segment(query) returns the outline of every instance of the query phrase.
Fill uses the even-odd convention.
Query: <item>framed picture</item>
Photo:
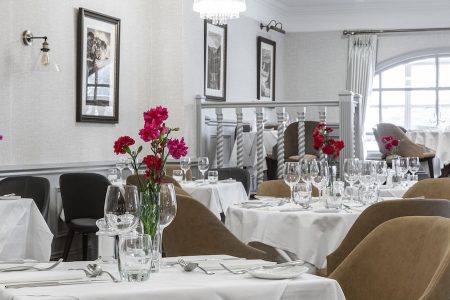
[[[221,26],[213,24],[205,20],[204,31],[204,91],[206,99],[210,100],[225,101],[226,99],[226,76],[227,42],[227,26],[225,25]]]
[[[258,37],[257,42],[257,99],[264,100],[275,101],[275,81],[276,59],[276,42],[270,40],[262,37]]]
[[[116,18],[82,8],[80,8],[78,19],[78,40],[77,63],[77,98],[76,121],[83,122],[118,123],[119,109],[119,76],[120,54],[120,20]]]

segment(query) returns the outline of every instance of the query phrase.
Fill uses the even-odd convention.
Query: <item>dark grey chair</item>
[[[66,225],[68,226],[69,230],[65,245],[63,258],[66,262],[73,238],[75,232],[82,234],[83,254],[83,260],[87,260],[87,255],[88,237],[90,233],[94,233],[98,231],[96,224],[96,220],[104,217],[104,203],[107,189],[110,184],[107,178],[102,175],[94,173],[69,173],[60,175],[60,187]]]
[[[47,220],[48,214],[50,196],[49,195],[50,188],[50,184],[47,178],[40,177],[26,176],[19,176],[15,177],[9,177],[4,179],[0,181],[0,195],[10,194],[13,193],[20,196],[24,198],[32,198],[36,204],[39,209],[45,220]]]

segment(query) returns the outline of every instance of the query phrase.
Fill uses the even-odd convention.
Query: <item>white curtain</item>
[[[349,37],[348,63],[347,76],[347,90],[360,94],[361,98],[359,133],[357,137],[360,141],[354,141],[361,147],[356,147],[356,156],[364,159],[364,135],[365,131],[364,124],[367,110],[368,98],[372,89],[372,83],[376,65],[377,43],[377,36],[372,34],[367,34],[365,35],[355,35]]]

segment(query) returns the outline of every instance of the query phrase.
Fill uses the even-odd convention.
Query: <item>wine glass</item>
[[[183,179],[183,171],[181,170],[173,170],[172,176],[177,182],[181,182]]]
[[[396,161],[396,165],[397,169],[400,174],[401,178],[401,182],[403,182],[404,177],[408,171],[409,167],[409,162],[408,157],[399,157]],[[402,184],[403,186],[403,183]]]
[[[180,166],[183,171],[184,175],[184,181],[186,184],[187,180],[187,171],[190,169],[191,165],[191,161],[190,157],[182,157],[180,160]]]
[[[114,229],[119,235],[134,230],[140,222],[140,212],[139,207],[140,203],[138,190],[136,186],[132,185],[117,186],[111,185],[108,187],[105,199],[104,212],[105,218],[107,225]]]
[[[202,175],[203,182],[205,182],[205,173],[209,168],[209,161],[208,157],[200,157],[198,160],[198,168]]]
[[[302,159],[300,160],[300,164],[301,180],[304,182],[310,186],[313,179],[315,173],[311,174],[310,170],[311,162],[306,159]]]
[[[298,162],[286,162],[284,165],[284,173],[283,175],[285,183],[290,187],[290,201],[293,202],[293,189],[294,185],[298,183],[300,180],[300,167]]]
[[[376,179],[376,170],[375,165],[373,161],[362,161],[361,164],[361,171],[360,175],[359,180],[361,184],[367,187],[370,186],[375,183]]]
[[[312,179],[312,183],[319,191],[319,200],[322,201],[323,199],[323,189],[327,186],[329,178],[329,168],[328,164],[326,160],[322,160],[320,161],[313,161],[316,163],[312,163],[310,171],[311,174],[318,174]]]
[[[420,167],[420,162],[418,157],[409,157],[409,170],[412,174],[413,181],[415,177],[415,174],[419,171]]]
[[[350,186],[350,190],[354,191],[353,190],[353,186],[355,182],[359,180],[360,172],[360,163],[358,158],[348,158],[344,160],[344,180],[348,182]],[[350,202],[353,202],[354,197],[352,192],[350,195]]]
[[[160,230],[161,237],[160,235],[161,242],[162,240],[163,230],[168,226],[169,226],[174,219],[176,215],[177,211],[177,205],[176,196],[175,192],[174,185],[170,183],[166,184],[162,184],[160,188],[160,226],[161,232]],[[161,248],[159,252],[162,253]],[[162,244],[160,243],[160,248]]]
[[[375,163],[375,170],[376,178],[376,182],[379,188],[386,180],[387,178],[387,165],[386,161],[379,161]]]
[[[127,165],[126,158],[121,156],[120,156],[116,162],[115,164],[117,169],[119,170],[119,173],[118,180],[121,179],[119,180],[123,181],[123,170]]]

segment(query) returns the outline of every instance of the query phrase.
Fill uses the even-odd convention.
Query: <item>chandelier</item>
[[[194,0],[193,10],[200,13],[200,18],[204,19],[208,19],[212,21],[212,23],[217,25],[226,24],[228,20],[232,19],[239,18],[239,13],[246,11],[246,5],[245,0]]]

